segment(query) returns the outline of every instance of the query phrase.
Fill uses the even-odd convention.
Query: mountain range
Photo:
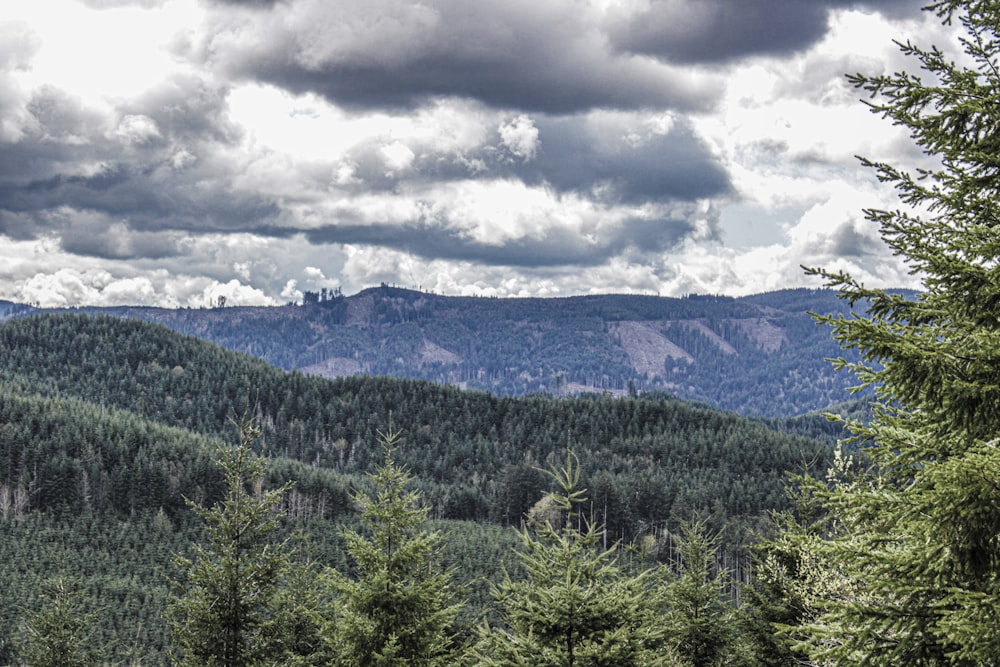
[[[338,291],[307,292],[303,303],[274,307],[220,307],[201,309],[170,309],[146,307],[83,308],[78,310],[152,321],[230,349],[254,355],[281,369],[330,378],[357,375],[373,375],[426,380],[503,395],[607,393],[614,395],[664,392],[749,416],[783,417],[824,409],[847,399],[852,376],[836,372],[827,359],[845,356],[826,328],[815,325],[809,312],[850,314],[849,306],[827,290],[787,290],[739,298],[718,296],[660,297],[640,295],[601,295],[560,298],[525,298],[509,299],[445,296],[382,285],[347,297]],[[40,311],[29,306],[0,301],[0,320]]]

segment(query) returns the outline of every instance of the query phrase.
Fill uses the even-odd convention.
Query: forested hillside
[[[357,377],[332,380],[283,371],[253,358],[142,321],[90,315],[33,315],[0,323],[0,519],[4,533],[5,627],[11,628],[0,645],[10,647],[19,606],[32,603],[41,581],[57,572],[75,572],[94,599],[122,601],[94,611],[113,620],[100,626],[110,641],[162,648],[164,629],[156,620],[166,595],[162,577],[170,567],[166,551],[182,551],[199,536],[184,498],[211,504],[225,492],[212,456],[220,441],[234,441],[233,416],[251,412],[263,430],[255,446],[269,459],[268,486],[294,481],[282,504],[287,530],[308,526],[317,558],[332,565],[345,559],[335,526],[354,523],[358,509],[349,494],[370,484],[366,477],[383,456],[374,433],[391,425],[402,431],[396,457],[407,470],[432,519],[448,521],[448,557],[471,587],[472,598],[485,605],[485,575],[496,576],[515,535],[503,526],[516,526],[552,486],[540,469],[558,465],[570,445],[579,458],[590,514],[608,526],[603,540],[637,544],[650,535],[643,554],[655,559],[660,548],[670,550],[681,521],[698,515],[723,534],[731,557],[753,530],[765,528],[767,510],[785,507],[784,478],[787,471],[824,470],[830,443],[779,431],[765,424],[666,396],[612,397],[502,397],[423,381]],[[136,540],[160,546],[138,549],[135,561],[114,554]],[[78,569],[76,553],[90,553],[86,569]],[[783,424],[786,430],[823,428],[812,426]],[[130,627],[129,614],[142,619],[140,627]]]
[[[305,304],[271,308],[160,309],[148,308],[110,308],[100,312],[161,323],[171,328],[261,358],[278,367],[321,376],[379,375],[426,380],[505,395],[548,393],[556,396],[592,392],[664,391],[746,415],[788,416],[821,409],[843,400],[847,377],[836,374],[824,359],[844,355],[825,329],[816,326],[808,313],[847,313],[848,307],[829,290],[792,290],[742,298],[695,296],[677,299],[648,296],[609,295],[546,299],[510,299],[449,297],[384,286],[346,297],[338,292],[307,293]],[[14,317],[32,310],[11,304],[0,317]]]
[[[131,415],[206,436],[233,437],[229,419],[253,406],[264,429],[262,451],[345,474],[363,474],[376,463],[381,450],[371,445],[372,434],[392,421],[405,432],[399,459],[413,472],[437,518],[515,522],[538,499],[543,479],[533,469],[547,465],[570,443],[577,447],[592,489],[607,505],[616,507],[608,524],[616,536],[629,538],[642,528],[699,510],[715,514],[719,528],[730,518],[750,518],[781,503],[784,471],[822,458],[826,445],[777,432],[766,425],[668,397],[605,398],[501,397],[418,381],[353,377],[333,381],[280,371],[260,361],[145,323],[108,317],[62,316],[17,318],[0,326],[0,370],[23,390],[48,396],[75,397],[92,405],[127,411]]]

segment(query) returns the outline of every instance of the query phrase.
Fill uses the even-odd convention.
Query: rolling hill
[[[843,401],[854,378],[834,371],[825,358],[844,356],[826,328],[816,326],[808,313],[849,313],[847,305],[825,290],[790,290],[740,298],[697,296],[682,298],[624,295],[507,299],[442,296],[382,285],[348,297],[335,292],[307,293],[303,306],[170,309],[127,307],[82,310],[154,322],[239,352],[254,355],[280,368],[328,378],[363,375],[420,379],[503,395],[608,393],[619,395],[661,391],[746,415],[781,417],[819,410]],[[0,319],[22,316],[36,310],[10,303],[0,306]]]

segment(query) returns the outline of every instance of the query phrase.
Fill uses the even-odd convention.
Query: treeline
[[[102,659],[151,665],[166,664],[172,641],[163,618],[170,596],[169,581],[183,579],[182,572],[172,565],[175,555],[197,553],[207,536],[188,508],[186,498],[208,508],[224,502],[231,485],[215,461],[221,441],[152,422],[121,411],[91,406],[78,399],[25,396],[8,389],[0,393],[0,429],[7,470],[23,472],[7,481],[29,499],[21,505],[10,504],[0,521],[3,549],[0,576],[5,583],[0,624],[0,664],[25,657],[25,625],[53,606],[88,622],[88,633],[71,644],[91,647]],[[366,530],[358,525],[359,509],[367,507],[350,496],[350,490],[378,497],[378,481],[365,476],[351,476],[285,459],[270,458],[260,486],[249,484],[252,493],[293,485],[283,490],[273,509],[282,520],[274,541],[296,543],[295,562],[287,576],[305,576],[299,567],[325,567],[354,577],[357,573],[343,536],[344,528]],[[479,522],[429,523],[444,535],[437,563],[450,573],[463,605],[450,623],[469,641],[480,619],[498,620],[504,615],[490,588],[504,584],[503,571],[516,582],[530,575],[516,555],[518,539],[512,529]],[[630,544],[631,551],[615,551],[625,574],[658,562],[676,561],[685,541],[663,527]],[[560,509],[542,500],[553,487],[551,476],[532,468],[539,493],[518,519],[560,523]],[[604,519],[594,508],[592,490],[587,490],[569,529],[577,532]],[[721,548],[709,556],[713,576],[730,568],[735,579],[747,558]],[[737,581],[719,580],[714,590],[719,624],[730,623],[733,612],[725,603]],[[587,539],[597,555],[617,540],[603,529]],[[409,478],[408,489],[420,496],[418,479]],[[323,617],[340,612],[323,607],[313,612]],[[432,509],[420,501],[422,517]],[[384,449],[374,440],[370,445],[384,455]],[[54,602],[52,595],[70,596]],[[327,599],[319,589],[317,601]],[[315,510],[326,506],[328,515]]]
[[[163,512],[173,521],[186,510],[186,499],[212,503],[223,495],[224,482],[212,458],[219,441],[187,430],[164,426],[125,411],[99,408],[78,399],[55,399],[24,395],[0,385],[0,518],[22,518],[36,510],[54,515],[85,512],[106,513],[124,519],[151,511]],[[271,482],[294,480],[295,490],[286,500],[288,514],[305,518],[336,518],[352,511],[347,480],[328,470],[277,457],[271,462]]]

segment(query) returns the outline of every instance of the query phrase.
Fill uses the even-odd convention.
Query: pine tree
[[[407,490],[410,477],[407,471],[395,463],[393,455],[401,434],[391,430],[381,435],[384,451],[383,461],[369,477],[374,485],[374,495],[358,494],[356,501],[363,507],[362,520],[366,534],[353,530],[343,531],[347,552],[357,567],[357,578],[351,578],[337,572],[331,572],[332,586],[338,608],[327,629],[328,645],[335,655],[334,664],[349,667],[399,666],[424,667],[450,665],[462,651],[453,629],[461,606],[454,603],[448,575],[437,566],[443,538],[439,533],[426,530],[427,509],[421,506],[419,493]]]
[[[820,663],[885,665],[992,665],[1000,663],[1000,451],[1000,228],[1000,70],[1000,3],[946,0],[928,6],[945,22],[962,24],[963,66],[938,49],[900,43],[901,52],[917,62],[923,74],[855,75],[848,79],[872,95],[871,110],[908,130],[913,140],[938,165],[912,172],[883,162],[863,160],[882,180],[896,187],[904,207],[899,210],[868,210],[865,215],[880,226],[882,237],[923,281],[918,296],[867,288],[848,275],[817,271],[852,304],[867,304],[866,316],[827,318],[843,348],[857,348],[863,360],[851,366],[864,385],[876,388],[878,401],[871,424],[849,423],[860,445],[861,476],[828,486],[817,481],[813,487],[830,516],[830,532],[814,549],[827,568],[843,576],[846,585],[820,602],[816,618],[797,627],[804,639],[798,646]]]
[[[316,561],[292,562],[284,575],[274,601],[272,631],[277,639],[274,645],[281,657],[276,663],[286,667],[325,667],[331,664],[333,656],[323,636],[323,628],[333,605],[327,587],[323,585],[324,569]]]
[[[220,448],[218,462],[224,473],[227,487],[226,498],[211,508],[189,503],[204,523],[207,531],[208,546],[196,545],[194,559],[178,558],[176,563],[186,574],[186,581],[177,585],[177,591],[169,601],[166,619],[175,645],[180,650],[174,661],[181,666],[242,667],[270,664],[282,649],[284,639],[276,632],[275,605],[281,577],[289,566],[290,554],[286,544],[274,542],[278,521],[276,509],[289,486],[267,491],[261,489],[266,462],[252,452],[249,445],[260,436],[260,428],[246,417],[240,424],[240,445],[234,448]]]
[[[808,664],[805,654],[791,649],[789,638],[786,634],[809,620],[816,607],[814,601],[835,592],[830,586],[823,585],[822,570],[817,568],[816,551],[812,545],[817,535],[801,523],[802,519],[788,512],[775,515],[778,534],[753,545],[753,578],[742,591],[744,604],[739,608],[738,627],[748,665],[755,667],[781,667]]]
[[[682,526],[682,534],[677,550],[679,559],[678,576],[667,586],[666,599],[669,607],[664,620],[671,641],[680,656],[694,665],[703,666],[722,664],[723,659],[730,651],[734,641],[732,610],[722,593],[729,584],[728,573],[718,571],[715,566],[716,554],[719,547],[719,539],[709,535],[703,522],[690,520]]]
[[[538,512],[520,532],[522,549],[518,553],[527,577],[521,581],[506,577],[493,593],[502,610],[503,626],[481,626],[481,638],[474,653],[483,667],[616,667],[669,665],[678,664],[670,651],[660,613],[662,609],[662,582],[657,571],[647,570],[632,576],[618,562],[618,547],[601,549],[602,533],[598,525],[584,519],[580,511],[586,500],[579,483],[579,466],[570,450],[565,467],[552,473],[558,489],[547,495],[547,508],[560,510],[552,517],[549,512]]]
[[[79,593],[65,578],[59,577],[47,583],[44,593],[44,600],[38,609],[30,612],[25,619],[21,655],[22,660],[33,667],[88,667],[100,664],[99,652],[90,642],[90,630],[91,616],[81,613],[78,603]]]

